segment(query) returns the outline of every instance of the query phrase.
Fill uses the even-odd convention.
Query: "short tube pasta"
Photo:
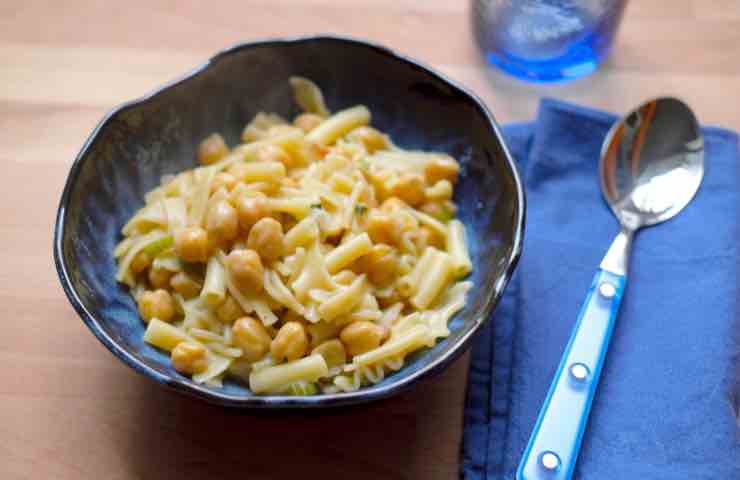
[[[311,347],[313,348],[326,341],[337,337],[342,327],[332,322],[318,322],[308,326],[307,329],[311,338]]]
[[[312,205],[315,204],[315,200],[305,197],[293,197],[291,198],[276,198],[270,199],[268,204],[271,209],[276,212],[281,212],[289,214],[296,218],[303,219],[310,213]]]
[[[244,181],[247,182],[274,182],[286,176],[286,170],[284,164],[277,162],[248,162],[243,164],[244,167],[242,172]]]
[[[309,217],[303,219],[287,232],[284,238],[284,250],[287,254],[291,254],[299,247],[311,244],[318,239],[319,235],[318,226],[314,218]]]
[[[297,298],[301,300],[306,298],[310,289],[327,289],[332,290],[336,287],[327,270],[324,259],[319,250],[318,244],[315,242],[313,246],[308,251],[305,259],[303,269],[292,285],[294,291]]]
[[[447,240],[447,249],[452,258],[453,268],[453,275],[458,278],[467,275],[472,269],[472,264],[467,246],[465,240],[465,234],[464,225],[459,220],[455,219],[449,222]]]
[[[144,341],[154,346],[170,352],[180,343],[188,340],[188,335],[182,330],[158,319],[154,318],[149,323],[144,335]]]
[[[436,303],[433,310],[426,312],[431,334],[436,338],[449,336],[448,323],[453,316],[465,306],[465,297],[467,293],[472,286],[472,282],[459,282],[447,290],[440,300]]]
[[[220,386],[220,378],[227,370],[233,361],[233,359],[208,350],[207,352],[208,366],[204,372],[193,375],[192,378],[194,382],[200,384],[209,382],[218,378],[217,382]]]
[[[364,106],[357,106],[337,113],[330,117],[312,131],[306,136],[307,140],[321,144],[328,144],[332,143],[337,139],[357,127],[367,125],[370,121],[370,111]]]
[[[168,198],[164,200],[164,207],[167,220],[167,226],[169,233],[173,235],[187,225],[187,207],[184,199],[180,197]]]
[[[122,231],[126,236],[138,230],[142,230],[148,228],[161,227],[167,224],[167,219],[166,214],[160,201],[155,201],[146,206],[141,210],[123,227]]]
[[[446,238],[448,234],[448,229],[443,223],[427,214],[420,211],[411,209],[410,211],[414,217],[418,219],[420,223],[429,227],[433,230],[439,234],[444,238]]]
[[[285,133],[279,134],[272,137],[251,143],[243,144],[233,149],[231,153],[212,166],[218,170],[226,169],[236,163],[248,160],[253,160],[259,150],[267,146],[278,146],[284,148],[299,142],[303,139],[303,135],[299,132],[295,131],[290,131]]]
[[[428,247],[423,253],[411,271],[399,279],[397,287],[400,294],[406,297],[411,297],[416,291],[424,276],[426,276],[433,263],[436,249]]]
[[[429,342],[428,327],[421,325],[416,325],[400,336],[391,339],[380,347],[360,355],[354,357],[353,364],[356,367],[371,365],[395,357],[403,356],[424,346]]]
[[[203,224],[208,205],[209,196],[212,182],[217,170],[212,167],[202,167],[195,173],[200,173],[198,182],[192,200],[192,206],[189,212],[189,216],[188,223],[193,226],[199,226]]]
[[[302,77],[294,76],[289,79],[289,84],[293,87],[296,103],[307,112],[316,114],[322,117],[328,116],[329,112],[325,105],[322,92],[314,82]]]
[[[209,258],[207,265],[205,280],[200,295],[201,299],[207,304],[211,306],[218,306],[224,301],[226,293],[226,272],[217,255]]]
[[[155,230],[134,240],[119,263],[118,271],[115,279],[132,287],[136,284],[131,267],[135,257],[145,249],[149,245],[161,240],[167,236],[162,230]]]
[[[362,299],[366,286],[364,276],[360,276],[349,286],[339,291],[330,297],[318,307],[318,312],[323,319],[331,321],[343,314],[349,313]]]
[[[266,270],[265,273],[264,287],[266,292],[275,300],[300,315],[305,314],[305,307],[296,299],[292,293],[283,282],[277,272],[270,270]]]
[[[134,239],[131,237],[127,237],[119,243],[114,249],[113,254],[115,259],[119,259],[123,257],[128,251],[134,242]]]
[[[340,245],[326,256],[326,266],[330,274],[333,274],[350,264],[360,257],[370,252],[372,248],[372,243],[367,233],[363,233]]]
[[[251,390],[256,393],[275,393],[285,388],[292,383],[299,381],[314,382],[320,378],[328,375],[328,368],[324,359],[320,354],[314,354],[304,358],[283,364],[267,367],[258,371],[253,371],[249,377],[249,385]]]
[[[450,255],[434,249],[432,259],[428,268],[420,278],[418,286],[414,295],[411,299],[411,304],[420,310],[426,309],[434,300],[448,285],[451,279],[453,272],[453,265]]]
[[[264,299],[260,298],[258,299],[254,299],[250,301],[253,307],[255,312],[259,318],[265,326],[271,326],[275,324],[278,320],[278,318],[268,303]]]

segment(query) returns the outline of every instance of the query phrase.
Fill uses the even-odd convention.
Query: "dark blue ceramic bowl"
[[[161,88],[146,97],[124,104],[105,117],[89,137],[71,168],[59,206],[54,237],[54,257],[60,280],[70,301],[88,327],[107,348],[135,370],[175,390],[221,405],[241,407],[318,407],[350,404],[388,397],[412,385],[422,377],[441,371],[465,350],[474,334],[489,317],[511,276],[521,251],[525,209],[525,198],[519,175],[493,116],[473,94],[429,68],[385,48],[352,39],[322,36],[262,41],[239,45],[220,53],[188,75]],[[311,78],[321,86],[330,109],[336,110],[363,103],[373,112],[372,124],[391,135],[396,143],[405,148],[448,152],[464,165],[455,196],[465,225],[474,268],[471,278],[475,285],[468,297],[468,306],[451,321],[452,334],[434,347],[409,357],[406,366],[380,383],[356,392],[309,397],[255,396],[244,385],[227,381],[222,390],[198,385],[174,371],[166,354],[142,342],[144,327],[128,290],[115,282],[116,264],[111,254],[122,226],[143,203],[144,194],[158,184],[160,177],[195,166],[194,147],[210,132],[221,132],[230,144],[237,144],[242,127],[259,111],[273,111],[289,117],[297,113],[287,81],[292,74]]]

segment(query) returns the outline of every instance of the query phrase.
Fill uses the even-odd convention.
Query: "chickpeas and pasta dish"
[[[296,102],[303,112],[290,122],[273,113],[258,113],[242,132],[242,143],[230,149],[217,132],[203,139],[196,151],[200,167],[161,178],[161,184],[146,195],[146,203],[122,229],[123,239],[113,251],[118,263],[117,280],[129,287],[146,327],[144,341],[169,353],[172,368],[196,382],[219,387],[225,377],[243,381],[256,394],[306,395],[354,391],[402,368],[406,356],[449,335],[448,322],[463,306],[471,283],[462,279],[472,270],[462,223],[456,219],[452,194],[460,169],[458,162],[447,154],[402,150],[386,135],[370,126],[371,112],[361,105],[331,114],[327,109],[320,89],[308,79],[290,78]]]

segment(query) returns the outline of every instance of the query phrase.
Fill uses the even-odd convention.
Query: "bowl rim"
[[[488,320],[508,284],[521,256],[525,223],[526,197],[518,168],[505,143],[499,125],[482,100],[470,90],[427,65],[389,48],[370,41],[342,35],[318,34],[267,38],[239,43],[219,51],[197,67],[138,98],[122,103],[107,113],[99,122],[88,137],[76,156],[67,176],[54,223],[53,253],[56,270],[66,296],[84,323],[107,349],[135,371],[173,390],[209,403],[230,407],[275,409],[280,408],[330,407],[362,403],[383,399],[407,390],[420,379],[439,373],[469,348],[471,339]],[[386,385],[363,388],[353,392],[294,397],[277,395],[244,397],[213,390],[169,376],[146,365],[120,345],[104,331],[99,320],[85,306],[72,283],[63,254],[63,239],[72,187],[81,170],[82,162],[101,131],[109,121],[122,112],[145,103],[169,89],[187,81],[205,71],[221,59],[242,50],[257,47],[291,45],[318,41],[343,43],[370,49],[423,72],[453,88],[457,93],[468,97],[488,122],[493,132],[499,139],[504,158],[508,164],[514,181],[518,203],[515,220],[516,224],[511,252],[508,256],[504,273],[496,282],[501,287],[487,298],[481,310],[475,316],[473,327],[447,351],[410,374]]]

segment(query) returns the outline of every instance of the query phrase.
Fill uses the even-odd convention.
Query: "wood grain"
[[[0,341],[0,431],[0,479],[161,478],[195,479],[237,475],[244,478],[304,478],[320,474],[329,478],[399,478],[450,479],[458,476],[467,355],[441,375],[394,399],[358,408],[300,414],[243,413],[223,410],[166,392],[120,363],[87,331],[61,293],[51,259],[52,222],[68,168],[87,135],[106,111],[121,102],[143,94],[196,66],[217,50],[238,42],[262,37],[323,32],[347,34],[386,44],[436,67],[480,94],[501,122],[531,119],[542,96],[553,96],[621,112],[651,96],[673,93],[693,105],[702,121],[738,128],[740,119],[734,96],[740,77],[740,8],[735,0],[643,0],[631,2],[613,56],[599,72],[583,80],[556,86],[529,86],[486,69],[470,39],[468,2],[460,0],[328,0],[134,1],[119,3],[89,0],[35,1],[0,3],[0,158],[4,166],[0,196],[0,299],[5,307],[5,325]]]

